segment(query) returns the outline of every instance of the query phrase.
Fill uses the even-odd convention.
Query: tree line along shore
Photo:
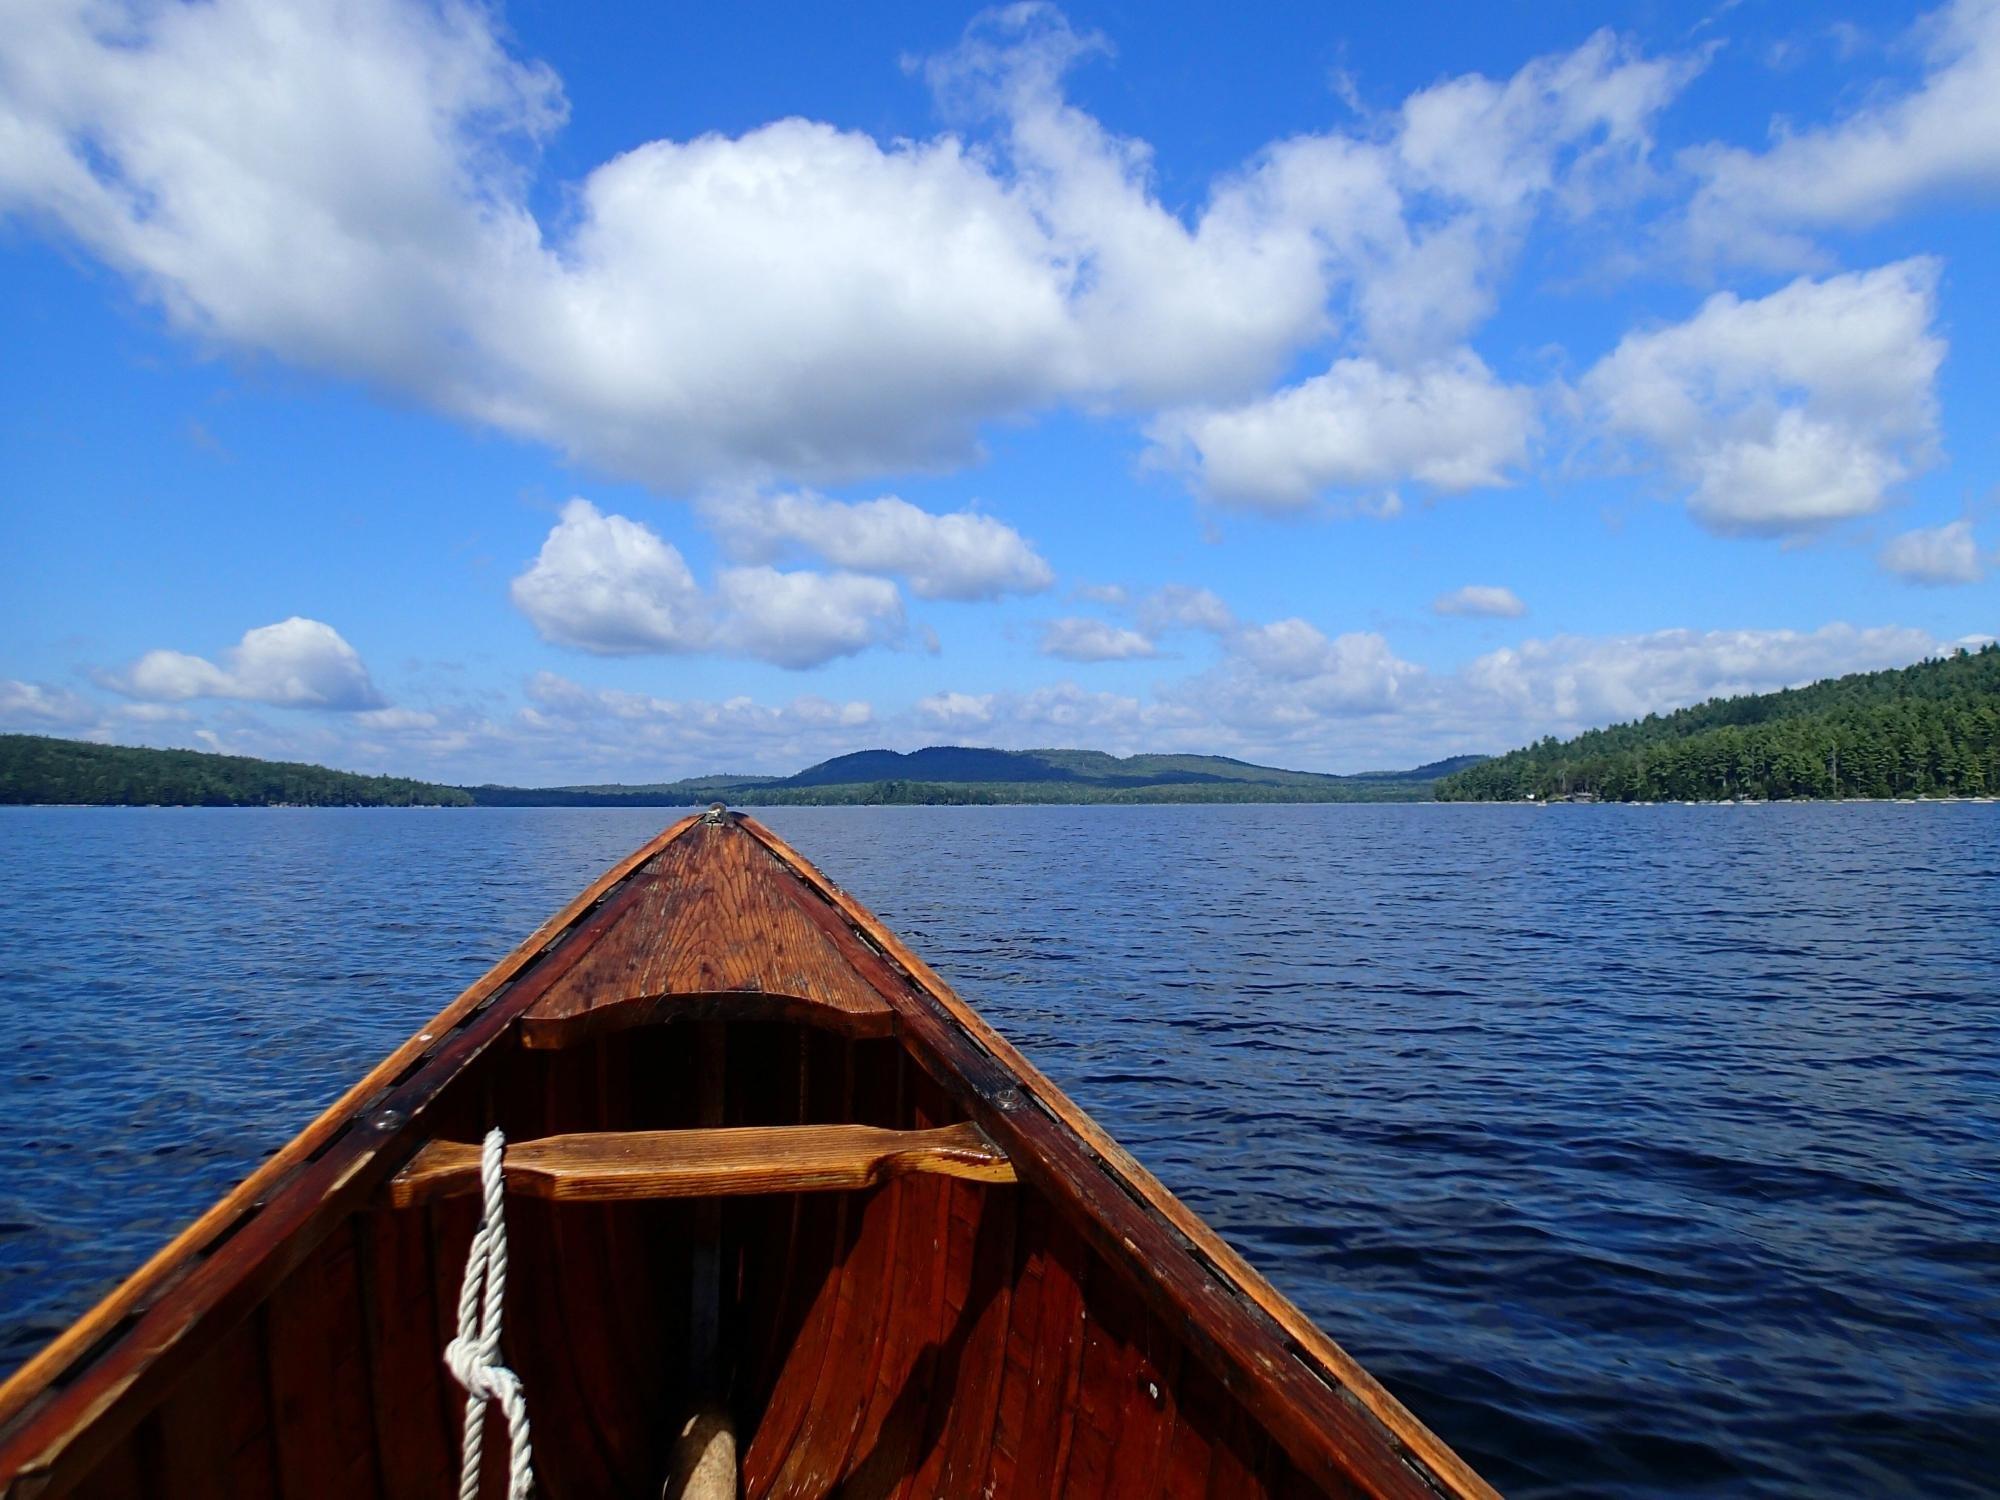
[[[1569,797],[1614,802],[1982,797],[2000,793],[2000,643],[1898,669],[1843,677],[1781,692],[1712,700],[1687,709],[1590,732],[1562,742],[1551,739],[1480,763],[1438,781],[1434,795],[1444,801],[1547,800]]]

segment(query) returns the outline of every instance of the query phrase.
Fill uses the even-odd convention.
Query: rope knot
[[[471,1243],[459,1302],[457,1335],[445,1346],[444,1363],[467,1394],[462,1442],[461,1500],[477,1500],[481,1473],[484,1419],[488,1401],[499,1402],[510,1437],[509,1500],[529,1500],[533,1487],[530,1429],[525,1395],[518,1377],[499,1360],[507,1255],[504,1215],[504,1133],[496,1126],[484,1139],[481,1162],[483,1212]]]

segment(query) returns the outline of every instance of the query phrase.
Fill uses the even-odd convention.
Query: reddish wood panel
[[[804,1415],[784,1455],[768,1471],[768,1493],[782,1496],[827,1494],[843,1472],[879,1369],[887,1331],[886,1312],[898,1296],[899,1227],[907,1183],[898,1181],[855,1199],[857,1224],[826,1284],[832,1303],[826,1310],[826,1345],[817,1363],[787,1371],[780,1383],[811,1388],[804,1398]],[[852,1110],[870,1123],[894,1122],[900,1060],[893,1052],[859,1044],[852,1048]],[[763,1477],[745,1458],[746,1495],[753,1476]]]
[[[805,1001],[856,1034],[884,1034],[894,1023],[882,989],[902,983],[877,955],[849,935],[847,941],[803,919],[789,893],[796,882],[759,844],[732,827],[699,826],[663,850],[635,876],[618,910],[575,964],[544,992],[524,1018],[523,1033],[533,1041],[566,1041],[593,1028],[672,1017],[672,1000],[635,1009],[631,1002],[674,996],[785,996]],[[729,1013],[727,1003],[702,1011]]]
[[[374,1409],[373,1431],[386,1500],[418,1500],[439,1494],[457,1476],[457,1426],[446,1421],[450,1390],[456,1391],[443,1367],[429,1222],[425,1214],[372,1211],[357,1218],[361,1298],[358,1313],[367,1348]]]
[[[1165,1398],[1159,1384],[1160,1373],[1151,1363],[1146,1349],[1150,1320],[1135,1294],[1114,1278],[1102,1275],[1091,1283],[1080,1355],[1071,1450],[1060,1493],[1078,1500],[1102,1500],[1119,1474],[1148,1473],[1156,1461]]]
[[[142,1427],[109,1449],[98,1464],[71,1493],[79,1500],[151,1500],[159,1491],[149,1487],[149,1481],[158,1471],[157,1461],[150,1457],[142,1458],[140,1449],[146,1442],[146,1428]]]
[[[861,1500],[879,1500],[896,1492],[907,1477],[933,1392],[932,1379],[940,1332],[946,1269],[942,1261],[949,1204],[943,1181],[909,1180],[897,1186],[902,1199],[896,1260],[898,1274],[888,1306],[884,1310],[873,1384],[843,1467],[843,1493]]]
[[[277,1494],[269,1408],[263,1368],[260,1320],[253,1318],[238,1327],[200,1363],[189,1379],[115,1447],[72,1493],[89,1497],[144,1497],[148,1500],[189,1500],[223,1494],[257,1500]]]
[[[947,1307],[951,1326],[932,1386],[933,1403],[922,1457],[905,1492],[912,1498],[974,1493],[987,1466],[998,1415],[1013,1296],[1019,1193],[996,1193],[954,1184],[948,1243]]]
[[[380,1493],[368,1360],[362,1341],[354,1228],[350,1220],[278,1286],[267,1303],[266,1352],[273,1427],[277,1435],[279,1493],[287,1500],[360,1500]]]

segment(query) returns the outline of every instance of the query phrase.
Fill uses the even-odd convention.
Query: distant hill
[[[488,805],[673,806],[722,800],[755,805],[924,803],[945,804],[1248,801],[1374,801],[1427,799],[1434,776],[1480,759],[1466,756],[1409,771],[1340,776],[1265,767],[1227,757],[1192,755],[1136,755],[1122,758],[1095,751],[1056,749],[1010,751],[978,747],[940,746],[909,752],[866,750],[838,756],[787,777],[709,777],[652,785],[565,787],[532,790],[491,786],[467,788],[476,801]]]
[[[1780,692],[1716,699],[1677,712],[1598,730],[1561,742],[1551,738],[1450,775],[1435,786],[1439,800],[1512,800],[1585,795],[1614,801],[1898,797],[2000,793],[2000,644],[1899,669],[1846,676]]]
[[[1253,801],[1272,802],[1427,800],[1435,773],[1478,758],[1461,757],[1408,771],[1341,776],[1285,770],[1214,755],[1138,755],[1121,758],[1094,751],[1050,749],[1024,752],[944,745],[906,753],[875,749],[839,756],[789,776],[713,775],[666,783],[525,788],[498,786],[459,787],[201,752],[128,748],[25,735],[0,735],[0,802],[129,805],[363,805],[675,807],[722,801],[751,805],[936,804]]]
[[[1368,781],[1429,782],[1438,780],[1491,759],[1488,755],[1467,754],[1447,758],[1404,771],[1359,772],[1347,779]]]
[[[129,748],[29,735],[0,735],[0,804],[45,803],[119,805],[267,806],[274,805],[346,806],[471,805],[474,798],[462,789],[395,777],[358,775],[310,765],[190,751]]]

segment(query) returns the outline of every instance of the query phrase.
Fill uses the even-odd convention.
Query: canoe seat
[[[1004,1153],[973,1123],[907,1131],[848,1124],[557,1135],[507,1144],[504,1162],[505,1181],[512,1192],[555,1201],[602,1202],[869,1188],[891,1177],[924,1173],[989,1183],[1014,1183],[1016,1173]],[[390,1204],[401,1208],[479,1190],[481,1147],[477,1144],[433,1139],[387,1185]]]

